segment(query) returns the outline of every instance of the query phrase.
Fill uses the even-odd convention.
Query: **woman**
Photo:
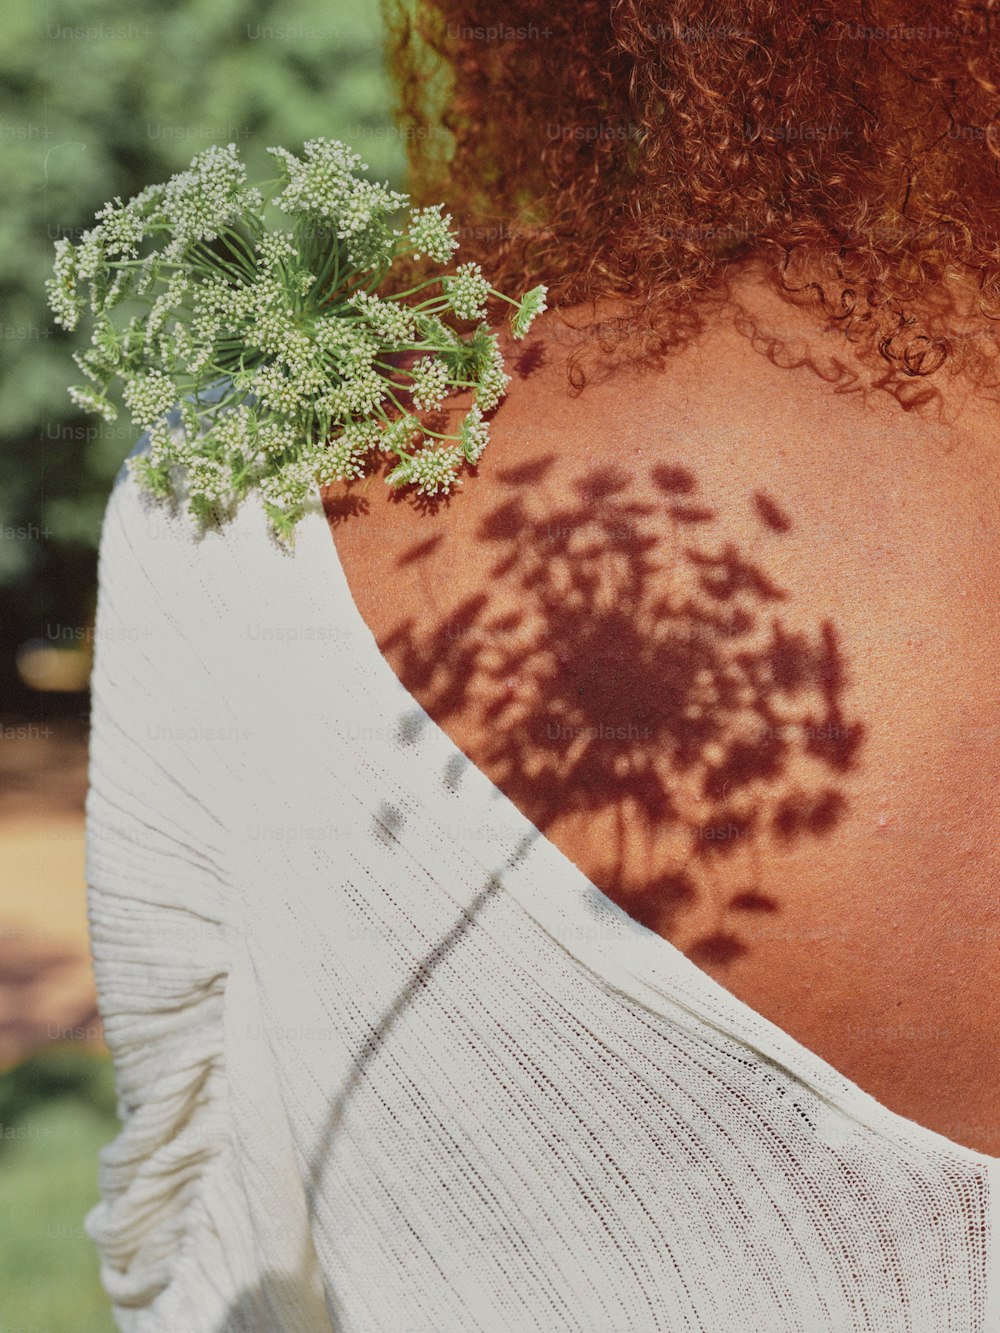
[[[908,1333],[1000,1329],[1000,1179],[996,991],[997,485],[992,364],[996,277],[995,34],[988,8],[748,7],[728,18],[707,7],[586,4],[540,22],[528,5],[492,10],[443,2],[393,16],[393,54],[419,191],[449,196],[493,279],[545,278],[552,308],[511,360],[515,373],[475,479],[431,514],[372,485],[330,488],[288,557],[268,542],[252,505],[197,543],[185,519],[145,507],[124,479],[111,498],[103,536],[88,824],[88,873],[95,968],[125,1128],[102,1157],[102,1201],[88,1220],[121,1328],[140,1330],[728,1330]]]

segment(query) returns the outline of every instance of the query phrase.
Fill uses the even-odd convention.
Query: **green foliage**
[[[24,638],[44,634],[45,623],[85,624],[93,573],[93,551],[110,482],[135,438],[127,422],[94,426],[66,397],[66,384],[74,374],[70,353],[85,349],[85,337],[56,329],[46,305],[44,284],[52,269],[53,242],[61,236],[77,242],[107,199],[132,197],[151,181],[164,180],[213,143],[235,142],[255,175],[274,174],[265,146],[276,143],[296,145],[320,134],[344,139],[361,152],[375,178],[403,184],[404,148],[389,122],[390,90],[383,67],[378,6],[334,0],[135,0],[126,7],[113,0],[51,0],[44,6],[7,6],[0,60],[0,157],[4,187],[0,218],[0,614],[7,628],[6,686],[11,679],[10,650]]]

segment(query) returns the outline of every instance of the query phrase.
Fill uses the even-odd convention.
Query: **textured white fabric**
[[[87,1218],[120,1329],[144,1333],[743,1333],[996,1333],[1000,1328],[1000,1163],[892,1113],[726,991],[669,944],[622,913],[470,763],[395,677],[354,603],[322,513],[308,515],[291,556],[271,542],[259,504],[247,502],[229,525],[198,540],[186,516],[149,503],[123,471],[108,505],[101,546],[87,842],[89,911],[100,1006],[117,1071],[122,1131],[101,1155],[101,1201]]]

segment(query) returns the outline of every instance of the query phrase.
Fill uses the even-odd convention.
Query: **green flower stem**
[[[369,280],[364,284],[364,289],[370,293],[382,284],[389,271],[389,265],[381,265],[371,269]]]
[[[442,296],[438,296],[429,298],[423,302],[417,303],[409,307],[413,312],[424,314],[436,314],[449,308],[447,297]]]
[[[134,267],[142,267],[147,261],[142,257],[137,259],[116,259],[109,261],[107,267],[112,271]]]
[[[419,429],[421,434],[442,440],[459,440],[460,436],[437,432],[421,421]],[[387,395],[402,415],[411,415],[390,390]],[[388,417],[383,414],[382,419],[389,425],[393,424]],[[402,454],[401,447],[397,447],[396,452]]]
[[[417,285],[400,293],[394,293],[386,299],[398,302],[409,296],[426,289],[428,286],[440,284],[440,279],[439,278],[428,279]]]
[[[443,354],[456,351],[455,344],[442,344],[431,342],[384,345],[381,350],[401,354],[407,352],[415,352]]]
[[[379,360],[374,360],[372,365],[396,373],[406,374],[413,378],[415,377],[414,372],[406,367],[395,366],[390,363]]]
[[[232,247],[234,243],[244,254],[248,262],[248,271],[254,276],[260,269],[260,257],[252,250],[244,239],[239,233],[231,229],[227,229],[220,235]]]
[[[325,258],[322,270],[319,275],[315,286],[316,290],[322,291],[325,284],[329,281],[331,290],[336,290],[339,284],[341,267],[340,262],[341,243],[339,238],[334,237],[328,253]],[[333,273],[331,278],[331,268]]]
[[[238,279],[241,286],[246,278],[255,276],[245,268],[239,268],[221,257],[209,251],[200,250],[195,253],[203,254],[211,263],[211,269],[223,269]]]
[[[376,360],[372,364],[380,368],[408,375],[412,378],[416,378],[415,372],[404,367],[397,367],[389,363]],[[478,382],[474,381],[454,379],[449,378],[448,383],[450,392],[456,388],[476,388]]]
[[[511,298],[493,288],[490,288],[490,293],[491,295],[500,299],[517,308],[520,306],[520,301]]]
[[[460,438],[459,435],[442,433],[436,431],[422,424],[421,429],[422,434],[436,438],[440,440],[452,440],[458,442]]]
[[[390,387],[386,383],[386,390],[384,396],[388,398],[399,411],[401,415],[408,416],[413,415],[398,399]],[[423,430],[422,424],[420,429]]]

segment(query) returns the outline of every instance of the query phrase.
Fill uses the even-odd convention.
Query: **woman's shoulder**
[[[657,364],[637,365],[577,313],[544,315],[526,343],[507,348],[511,384],[474,478],[429,511],[372,483],[327,496],[333,534],[358,607],[397,674],[472,759],[612,898],[676,944],[749,1003],[884,1100],[927,1125],[954,1125],[957,1109],[941,1089],[961,1086],[987,1046],[994,979],[981,967],[977,985],[956,996],[948,978],[995,935],[996,827],[1000,809],[1000,704],[996,698],[998,489],[982,418],[949,387],[913,402],[908,386],[876,382],[811,316],[762,301],[758,309],[715,307],[688,339]],[[908,1030],[931,1032],[921,1061],[890,1061],[878,1011]],[[987,1140],[986,1109],[970,1105],[971,1137]]]

